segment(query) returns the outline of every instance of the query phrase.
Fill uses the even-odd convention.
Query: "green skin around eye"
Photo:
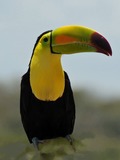
[[[43,42],[48,42],[48,38],[47,37],[43,39],[45,41]]]

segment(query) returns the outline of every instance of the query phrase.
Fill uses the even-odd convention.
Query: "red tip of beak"
[[[94,45],[97,50],[97,52],[100,52],[107,55],[108,56],[112,56],[112,50],[110,45],[106,39],[101,35],[98,33],[96,32],[92,35],[91,40],[92,44]]]

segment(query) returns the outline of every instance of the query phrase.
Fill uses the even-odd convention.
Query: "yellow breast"
[[[38,60],[38,57],[34,55],[31,61],[30,68],[30,83],[32,90],[32,91],[36,98],[37,98],[44,101],[54,101],[63,95],[64,90],[65,86],[65,79],[63,70],[61,64],[61,60],[60,62],[61,56],[59,55],[52,55],[48,54],[47,56],[43,54]]]

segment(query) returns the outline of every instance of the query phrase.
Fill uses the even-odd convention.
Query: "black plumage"
[[[29,68],[27,72],[22,78],[21,85],[20,106],[20,110],[22,122],[25,130],[28,137],[29,141],[36,145],[40,142],[38,141],[48,139],[59,137],[68,137],[73,131],[75,119],[75,106],[72,89],[71,88],[70,81],[65,71],[63,76],[63,70],[61,64],[61,58],[60,60],[62,54],[69,54],[83,52],[100,52],[105,54],[109,56],[112,55],[112,50],[107,40],[101,35],[94,30],[81,26],[64,26],[54,30],[50,30],[45,32],[39,36],[35,44],[29,65]]]
[[[59,137],[64,137],[72,133],[73,132],[75,117],[75,105],[74,101],[73,94],[68,76],[67,76],[66,72],[64,72],[65,76],[65,87],[63,95],[55,101],[43,101],[36,98],[32,92],[30,84],[30,70],[28,70],[28,72],[22,77],[21,86],[20,105],[20,110],[22,122],[26,133],[31,144],[32,142],[32,138],[36,136],[39,140],[43,140],[48,139]]]

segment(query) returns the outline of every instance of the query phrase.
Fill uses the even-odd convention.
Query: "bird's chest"
[[[56,101],[44,101],[36,99],[34,95],[31,98],[31,105],[29,109],[29,115],[30,117],[34,117],[35,123],[37,122],[41,123],[39,122],[44,123],[42,122],[46,123],[53,122],[50,124],[55,124],[53,123],[62,119],[61,117],[65,117],[66,111],[65,100],[63,95],[60,99],[59,97]]]
[[[47,71],[43,70],[39,71],[39,72],[34,70],[34,72],[31,71],[30,82],[32,91],[36,98],[40,100],[47,101],[54,101],[56,100],[63,95],[65,85],[64,74],[62,71],[57,70],[53,71],[55,70],[48,70],[50,71],[46,70]]]

